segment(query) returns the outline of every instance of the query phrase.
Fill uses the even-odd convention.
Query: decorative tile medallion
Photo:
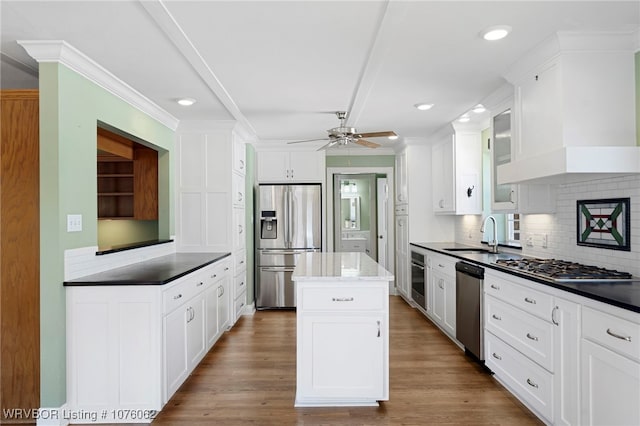
[[[577,244],[580,245],[619,250],[630,251],[630,198],[620,198],[616,199],[588,200],[577,200]]]

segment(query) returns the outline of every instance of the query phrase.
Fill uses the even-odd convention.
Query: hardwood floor
[[[224,335],[154,421],[152,425],[204,424],[215,425],[427,425],[434,424],[515,425],[542,424],[530,412],[486,373],[418,312],[410,307],[399,297],[390,297],[390,399],[378,407],[294,408],[296,381],[296,334],[295,311],[259,311],[255,315],[241,318],[231,331]]]

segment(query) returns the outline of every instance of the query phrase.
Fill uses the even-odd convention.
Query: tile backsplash
[[[640,174],[582,182],[558,185],[556,214],[521,215],[522,254],[528,256],[560,259],[624,271],[640,277]],[[630,205],[631,229],[631,251],[624,251],[578,246],[576,242],[576,224],[577,218],[576,201],[586,199],[627,198],[631,199]],[[482,222],[482,216],[467,216],[456,217],[456,241],[465,244],[476,244],[482,240],[480,229]],[[527,237],[531,239],[533,246],[526,246]],[[547,239],[546,248],[542,246],[545,235]]]

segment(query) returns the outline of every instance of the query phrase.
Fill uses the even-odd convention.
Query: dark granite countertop
[[[87,286],[110,285],[163,285],[210,264],[229,256],[231,253],[175,253],[158,257],[145,261],[63,282],[65,286]]]
[[[468,253],[445,250],[450,248],[465,249],[475,249],[479,247],[455,243],[439,242],[435,243],[425,242],[417,242],[410,245],[452,256],[456,258],[523,278],[545,285],[632,311],[640,313],[640,278],[632,281],[579,282],[559,282],[529,275],[495,264],[496,259],[517,259],[525,257],[519,254],[504,252],[496,254],[490,253]]]

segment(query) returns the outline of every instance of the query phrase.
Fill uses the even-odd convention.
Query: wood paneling
[[[136,146],[134,153],[134,219],[141,220],[158,220],[158,154],[155,150],[141,146]]]
[[[473,362],[438,329],[398,297],[390,297],[390,400],[374,407],[293,408],[296,386],[296,319],[294,311],[258,311],[252,316],[243,316],[230,332],[226,333],[206,356],[200,365],[169,402],[153,423],[157,425],[198,424],[233,425],[245,424],[268,425],[320,424],[363,425],[427,425],[431,424],[518,425],[543,424],[477,364]]]
[[[40,380],[40,357],[39,250],[39,99],[37,91],[1,91],[0,182],[0,386],[0,408],[30,408],[39,407]]]

